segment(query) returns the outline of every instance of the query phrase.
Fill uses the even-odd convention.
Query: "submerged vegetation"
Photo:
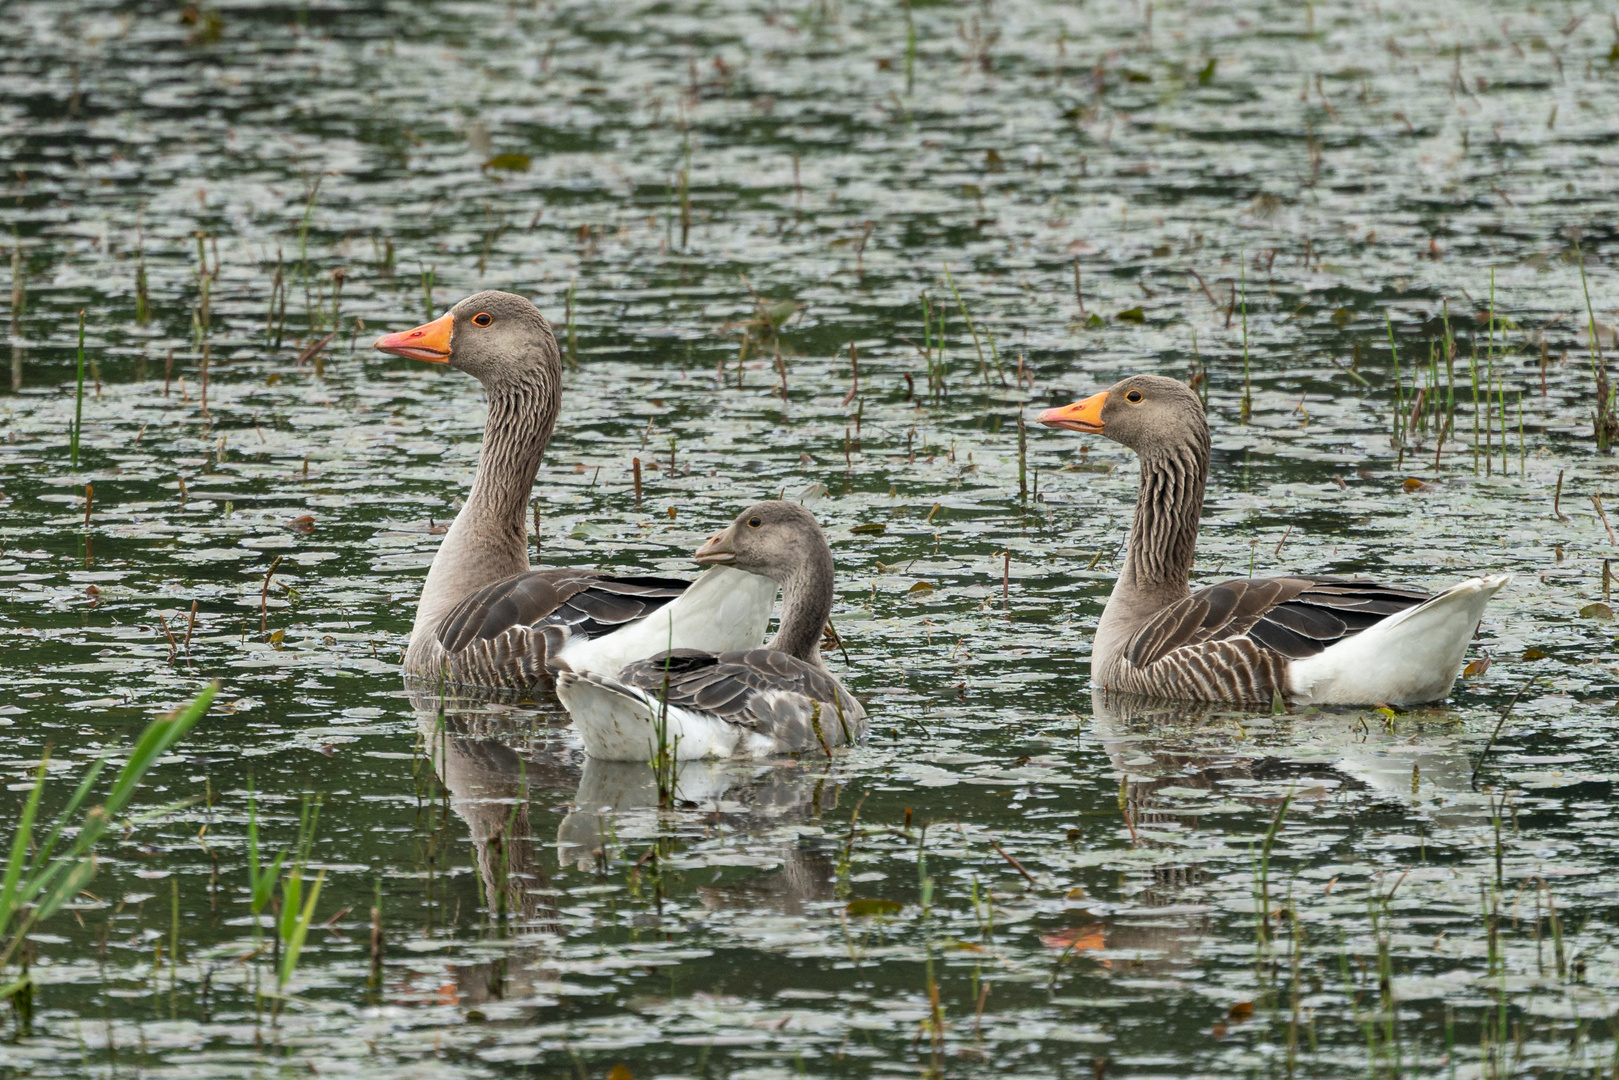
[[[48,749],[38,766],[15,825],[0,886],[0,999],[11,1002],[21,1031],[26,1033],[32,1022],[34,983],[27,970],[34,947],[29,935],[84,891],[96,872],[96,847],[121,821],[144,775],[205,715],[218,690],[217,684],[204,689],[188,706],[151,723],[135,743],[100,803],[86,806],[108,760],[103,756],[89,767],[48,829],[35,830],[50,761]],[[161,818],[166,808],[158,808],[147,816]]]
[[[0,983],[12,1006],[0,1077],[350,1071],[361,1076],[1619,1076],[1619,936],[1612,926],[1619,651],[1612,632],[1616,281],[1611,117],[1619,114],[1619,24],[1600,6],[1448,5],[856,4],[658,6],[631,14],[556,5],[332,11],[189,6],[183,15],[25,2],[0,27],[0,228],[10,391],[0,402],[0,839]],[[584,762],[546,707],[407,700],[397,670],[421,576],[475,463],[482,419],[471,382],[367,352],[366,343],[486,286],[530,294],[554,323],[568,368],[561,426],[534,494],[540,560],[690,573],[689,551],[740,507],[767,495],[814,501],[841,568],[829,662],[872,709],[870,745],[830,757],[762,764]],[[1446,707],[1236,715],[1091,700],[1084,657],[1128,524],[1134,465],[1115,446],[1029,429],[1024,416],[1144,369],[1191,380],[1210,411],[1216,447],[1198,579],[1302,569],[1438,585],[1483,570],[1513,570]],[[146,721],[218,680],[171,720]]]

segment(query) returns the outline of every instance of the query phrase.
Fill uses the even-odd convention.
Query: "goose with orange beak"
[[[1450,692],[1488,600],[1511,579],[1507,574],[1482,575],[1433,593],[1355,578],[1302,575],[1229,580],[1192,591],[1190,579],[1209,464],[1210,439],[1202,402],[1190,388],[1174,379],[1138,374],[1076,403],[1042,412],[1037,421],[1045,426],[1104,436],[1136,452],[1140,460],[1140,486],[1124,564],[1101,617],[1092,647],[1092,680],[1099,689],[1162,699],[1213,701],[1263,707],[1283,704],[1411,704],[1441,699]]]
[[[772,581],[724,566],[708,570],[694,582],[662,577],[610,574],[588,569],[531,569],[527,541],[527,511],[544,452],[558,417],[561,382],[560,352],[549,323],[528,299],[507,292],[487,291],[465,298],[440,317],[418,327],[377,338],[375,349],[401,357],[451,367],[477,378],[487,394],[488,412],[481,455],[469,493],[435,554],[420,597],[404,663],[404,675],[429,687],[447,683],[471,689],[527,690],[551,685],[555,672],[569,670],[619,671],[624,665],[672,646],[722,650],[755,647],[763,640],[777,589]]]

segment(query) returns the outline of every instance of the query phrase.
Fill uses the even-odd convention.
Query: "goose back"
[[[570,640],[606,635],[661,609],[683,594],[689,583],[673,578],[614,576],[576,569],[553,569],[518,574],[477,589],[455,605],[431,632],[414,635],[405,662],[406,675],[472,686],[528,689],[549,684],[557,655]]]
[[[1428,593],[1356,579],[1293,576],[1231,580],[1195,591],[1152,615],[1120,644],[1098,640],[1096,650],[1103,659],[1096,674],[1103,685],[1124,692],[1187,700],[1270,704],[1278,695],[1286,701],[1292,692],[1288,674],[1290,661],[1311,657],[1397,613],[1428,600]]]
[[[703,713],[746,729],[747,734],[770,743],[775,753],[794,753],[848,744],[864,737],[868,725],[864,708],[823,665],[799,659],[778,649],[762,648],[713,654],[694,650],[674,650],[631,664],[619,673],[620,683],[655,694],[670,706]]]

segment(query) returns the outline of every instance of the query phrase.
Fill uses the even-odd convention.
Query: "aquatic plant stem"
[[[1248,327],[1246,293],[1246,257],[1244,251],[1240,254],[1241,304],[1242,349],[1244,385],[1240,411],[1240,421],[1246,423],[1250,416],[1252,404],[1251,393],[1250,363],[1248,343]]]
[[[1590,296],[1588,282],[1583,259],[1583,249],[1576,239],[1576,249],[1583,293],[1588,315],[1588,341],[1592,371],[1598,390],[1598,405],[1595,418],[1596,424],[1596,439],[1599,451],[1606,452],[1610,449],[1609,436],[1614,393],[1611,389],[1598,342],[1599,333]]]
[[[84,394],[85,360],[84,341],[85,309],[80,309],[78,316],[77,380],[74,420],[71,435],[71,457],[72,467],[76,470],[79,465],[79,455],[80,435],[82,427],[82,410]]]

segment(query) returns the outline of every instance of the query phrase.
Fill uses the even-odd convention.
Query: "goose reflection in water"
[[[1180,850],[1164,836],[1215,828],[1205,819],[1211,805],[1237,799],[1250,805],[1259,828],[1290,798],[1289,819],[1308,814],[1307,805],[1321,800],[1367,807],[1396,802],[1447,828],[1481,823],[1488,814],[1488,796],[1471,790],[1472,761],[1454,723],[1425,725],[1414,715],[1392,731],[1385,729],[1383,715],[1366,711],[1259,716],[1216,703],[1166,702],[1093,689],[1091,728],[1121,780],[1121,808],[1130,845],[1138,849]],[[1075,910],[1069,926],[1041,936],[1048,947],[1091,956],[1104,969],[1136,975],[1172,975],[1198,963],[1197,950],[1216,932],[1203,890],[1211,874],[1189,853],[1141,871],[1125,912],[1090,915],[1083,899],[1070,900]],[[1418,764],[1418,791],[1413,791],[1413,762]],[[1273,727],[1281,730],[1273,743],[1266,736]]]
[[[426,695],[411,696],[434,771],[449,794],[449,805],[470,831],[485,909],[508,913],[510,934],[521,940],[502,961],[457,966],[454,988],[442,988],[463,1006],[499,999],[514,1001],[545,993],[545,985],[561,976],[546,964],[566,929],[555,906],[558,891],[545,864],[544,817],[561,811],[555,835],[558,870],[600,873],[606,864],[617,881],[642,848],[672,834],[689,847],[723,833],[740,847],[760,871],[740,881],[695,886],[695,895],[708,910],[743,908],[799,917],[817,902],[834,899],[836,852],[788,838],[779,843],[759,837],[793,821],[808,820],[837,809],[841,784],[826,772],[826,761],[691,761],[678,763],[672,806],[660,809],[655,775],[647,764],[586,758],[559,709],[436,700]]]
[[[694,760],[678,763],[673,797],[682,833],[704,836],[720,831],[745,837],[795,821],[808,820],[837,808],[840,787],[825,771],[825,762],[773,761],[769,763]],[[609,846],[659,835],[656,776],[646,765],[586,758],[571,809],[558,828],[558,861],[584,869],[598,868]],[[744,907],[793,916],[806,914],[806,905],[835,897],[835,851],[792,842],[751,846],[750,856],[781,865],[779,870],[722,886],[698,886],[695,891],[707,909]]]
[[[1233,795],[1260,786],[1272,800],[1291,793],[1294,801],[1354,797],[1366,802],[1394,802],[1426,811],[1435,821],[1457,826],[1477,819],[1487,800],[1471,788],[1473,759],[1451,714],[1441,711],[1411,713],[1394,725],[1385,714],[1367,710],[1323,711],[1263,716],[1215,703],[1159,701],[1097,689],[1092,690],[1093,729],[1117,771],[1125,778],[1126,802],[1135,825],[1160,819],[1188,824],[1187,801],[1157,796],[1162,789],[1196,789]],[[1284,731],[1287,738],[1263,743],[1259,737],[1275,728]],[[1422,723],[1432,715],[1446,722],[1441,726]]]

